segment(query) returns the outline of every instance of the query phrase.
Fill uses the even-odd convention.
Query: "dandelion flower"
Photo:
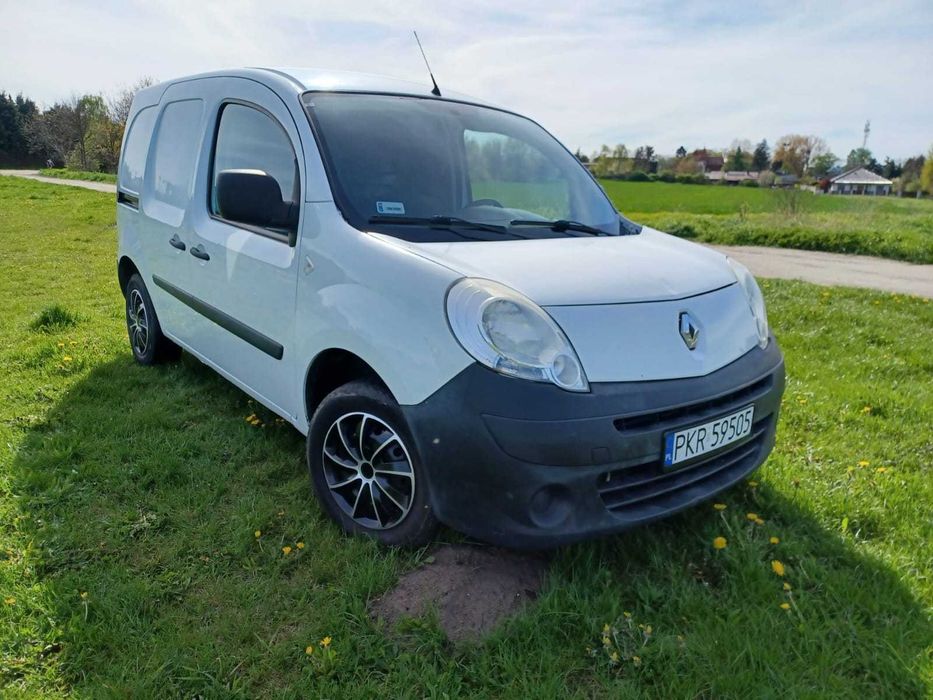
[[[653,630],[651,625],[647,625],[644,629],[645,634],[647,635],[651,635]]]
[[[283,546],[282,549],[283,554],[287,556],[291,553],[292,549],[290,546]]]
[[[780,543],[780,539],[776,536],[772,536],[769,540],[770,544],[775,545],[779,544]]]
[[[726,538],[721,536],[717,536],[712,542],[714,549],[720,550],[726,548],[727,544]]]
[[[759,518],[758,514],[756,513],[750,512],[746,514],[746,518],[750,521],[754,521]]]
[[[754,520],[755,524],[759,525],[759,526],[764,524],[765,522],[765,520],[759,517]]]
[[[786,602],[780,604],[780,608],[785,611],[790,610],[790,604]]]
[[[610,655],[610,660],[614,663],[618,663],[619,659],[619,655],[617,651],[613,651]]]
[[[260,530],[256,530],[254,533],[254,537],[258,539],[259,538],[261,537],[262,533]]]
[[[306,655],[310,655],[309,656],[313,654],[315,648],[314,645],[310,645],[306,647],[305,651]]]
[[[778,560],[772,560],[771,565],[772,571],[777,575],[783,577],[785,574],[785,568],[782,562]]]
[[[12,597],[6,597],[4,601],[6,605],[14,605],[16,601],[16,599]]]
[[[609,647],[611,642],[610,638],[607,636],[603,636],[602,639],[602,643],[605,647]]]
[[[305,546],[304,542],[297,542],[296,545],[297,549],[302,550]]]
[[[73,358],[70,356],[67,355],[63,357],[63,362],[71,362]]]
[[[870,462],[867,460],[861,460],[857,463],[859,467],[866,467],[870,465]]]
[[[84,591],[80,593],[80,598],[83,600],[87,600],[88,598],[88,592]]]
[[[877,473],[885,473],[887,470],[887,468],[882,466],[883,467],[878,467],[876,470]]]
[[[320,641],[320,645],[325,648],[329,647],[332,641],[332,640],[331,636],[326,636]]]
[[[753,480],[751,480],[747,482],[749,487],[754,488],[756,488],[758,486],[758,482]]]
[[[639,666],[641,663],[641,658],[638,656],[632,656],[632,661],[634,665]]]
[[[605,623],[602,630],[604,636],[609,634],[610,630],[610,625],[607,623]]]
[[[786,591],[790,591],[792,590],[792,586],[788,582],[784,582],[783,585],[783,589]]]
[[[60,342],[57,344],[58,348],[64,348],[65,344],[62,342]]]
[[[721,503],[717,503],[713,505],[713,508],[718,511],[722,511],[726,509],[728,505]]]
[[[631,617],[631,613],[627,611],[624,611],[623,614],[624,617],[628,619],[632,618]]]
[[[872,411],[872,407],[868,405],[867,405],[863,407],[862,412],[862,413],[867,414],[871,413]]]

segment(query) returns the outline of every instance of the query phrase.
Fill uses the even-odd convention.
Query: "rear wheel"
[[[149,294],[139,274],[133,274],[129,280],[125,289],[126,319],[129,341],[135,360],[142,365],[151,365],[177,358],[180,354],[180,348],[163,334]]]
[[[307,443],[307,461],[315,492],[329,515],[347,532],[371,536],[385,544],[395,546],[416,546],[428,542],[438,526],[429,504],[427,483],[410,434],[398,405],[386,391],[370,383],[356,381],[338,388],[323,400],[312,418]]]

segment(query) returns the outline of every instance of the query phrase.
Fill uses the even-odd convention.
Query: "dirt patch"
[[[404,575],[397,586],[371,605],[372,618],[381,618],[391,626],[404,617],[419,617],[432,608],[436,609],[440,624],[449,639],[454,642],[480,638],[528,601],[536,600],[547,564],[547,559],[539,554],[520,553],[496,548],[484,548],[461,545],[449,545],[438,548],[423,566]]]

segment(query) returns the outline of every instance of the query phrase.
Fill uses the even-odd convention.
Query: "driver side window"
[[[287,134],[283,127],[268,114],[256,108],[237,103],[230,103],[222,106],[213,155],[210,200],[211,214],[224,220],[276,238],[289,236],[297,231],[300,202],[300,187],[297,157]]]

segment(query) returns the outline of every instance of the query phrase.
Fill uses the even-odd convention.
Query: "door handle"
[[[171,246],[183,252],[186,248],[186,244],[179,238],[177,234],[176,234],[170,239],[169,243]]]
[[[210,258],[209,254],[205,251],[202,245],[198,245],[191,248],[189,252],[195,257],[201,260],[208,261]]]

